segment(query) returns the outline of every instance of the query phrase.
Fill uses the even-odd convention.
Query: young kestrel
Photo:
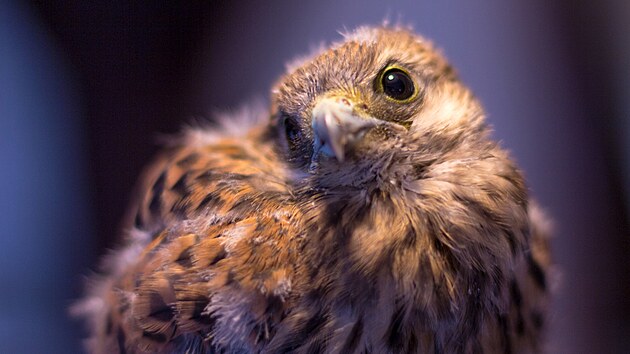
[[[548,240],[543,215],[530,200],[522,174],[504,149],[491,139],[482,108],[440,53],[426,40],[401,28],[360,28],[326,50],[290,69],[272,90],[271,109],[254,108],[221,118],[220,128],[189,128],[148,168],[135,204],[135,225],[129,225],[125,245],[110,257],[105,276],[95,280],[88,297],[77,307],[90,321],[89,351],[100,353],[182,352],[186,353],[524,353],[541,351],[547,299]]]

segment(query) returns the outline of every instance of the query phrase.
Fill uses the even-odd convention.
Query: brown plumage
[[[547,272],[550,263],[544,217],[529,199],[523,176],[503,148],[490,139],[482,108],[442,56],[426,40],[400,28],[360,28],[332,47],[295,66],[273,87],[271,111],[253,107],[223,118],[220,128],[190,128],[155,161],[143,178],[125,245],[110,257],[107,275],[95,281],[89,295],[77,308],[88,316],[92,331],[88,346],[92,352],[283,353],[528,353],[541,351],[547,299]]]

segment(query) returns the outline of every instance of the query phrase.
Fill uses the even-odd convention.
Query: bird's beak
[[[318,101],[312,112],[312,126],[314,134],[314,149],[313,160],[317,157],[319,153],[329,156],[334,156],[341,163],[344,159],[346,149],[363,137],[364,134],[371,128],[379,124],[380,121],[372,117],[365,115],[358,115],[359,111],[350,99],[343,97],[325,97]]]

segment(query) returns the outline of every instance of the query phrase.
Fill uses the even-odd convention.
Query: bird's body
[[[490,139],[482,108],[457,78],[444,59],[424,40],[402,29],[364,28],[288,73],[274,88],[271,111],[251,109],[224,118],[231,127],[191,128],[159,157],[144,176],[134,209],[135,220],[125,246],[111,257],[106,275],[97,281],[81,308],[89,315],[92,331],[89,347],[93,352],[282,353],[525,353],[542,351],[542,331],[547,302],[546,273],[549,263],[546,229],[541,213],[529,200],[523,177],[505,151]]]

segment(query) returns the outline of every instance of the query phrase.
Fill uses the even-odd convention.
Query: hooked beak
[[[319,153],[329,156],[334,156],[339,162],[343,162],[346,149],[362,138],[365,133],[369,130],[382,122],[372,117],[366,116],[359,116],[355,104],[348,99],[343,97],[325,97],[317,103],[312,112],[312,126],[314,134],[314,149],[313,160],[317,157]]]

